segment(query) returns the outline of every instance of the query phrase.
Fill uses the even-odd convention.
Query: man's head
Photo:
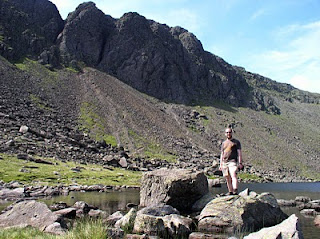
[[[233,130],[230,128],[226,128],[225,130],[225,134],[228,139],[231,139],[232,137]]]

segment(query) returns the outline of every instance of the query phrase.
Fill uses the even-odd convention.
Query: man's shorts
[[[224,176],[228,176],[229,174],[229,169],[232,169],[232,171],[237,171],[237,164],[234,162],[227,162],[226,164],[225,162],[222,168],[223,177]]]

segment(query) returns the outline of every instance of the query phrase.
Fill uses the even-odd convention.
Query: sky
[[[243,67],[248,71],[267,77],[278,82],[287,83],[306,91],[320,93],[320,0],[116,0],[92,0],[100,10],[114,18],[119,18],[126,12],[136,12],[147,18],[166,25],[170,27],[179,26],[184,28],[195,35],[201,42],[204,49],[222,58],[230,64]],[[63,19],[79,5],[85,1],[78,0],[51,0],[57,7]]]

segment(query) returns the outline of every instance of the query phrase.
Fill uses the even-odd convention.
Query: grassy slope
[[[318,136],[320,132],[319,124],[320,110],[320,105],[300,103],[296,102],[292,103],[280,101],[282,111],[282,115],[272,115],[262,112],[255,111],[247,108],[234,108],[229,110],[210,107],[195,107],[198,111],[208,116],[209,120],[204,125],[208,131],[221,136],[222,141],[224,137],[223,131],[227,124],[233,124],[235,129],[234,137],[239,139],[242,144],[244,161],[254,166],[262,171],[277,171],[285,169],[292,172],[294,174],[319,180],[320,178],[319,168],[320,142]]]
[[[284,169],[295,174],[320,180],[319,152],[320,144],[318,138],[320,127],[319,128],[320,105],[295,102],[291,103],[277,98],[276,103],[281,109],[281,115],[271,115],[264,112],[260,112],[245,108],[233,108],[219,101],[213,106],[185,106],[165,103],[136,91],[113,77],[93,69],[87,68],[81,73],[65,69],[53,72],[34,62],[28,62],[18,66],[25,71],[42,79],[40,83],[48,92],[48,96],[52,95],[54,100],[59,99],[61,105],[75,104],[79,105],[78,109],[79,127],[84,129],[96,137],[98,131],[98,136],[109,137],[113,143],[122,144],[132,152],[146,156],[174,160],[177,150],[171,143],[172,138],[186,140],[214,154],[219,155],[219,146],[224,137],[223,131],[228,124],[233,124],[235,128],[235,137],[241,140],[243,146],[244,160],[256,168],[271,171],[280,171]],[[197,122],[205,128],[204,132],[188,127],[183,120],[184,115],[179,115],[173,108],[181,108],[189,112],[194,110],[206,115],[209,119],[201,119]],[[77,103],[69,103],[76,98]],[[68,98],[74,94],[74,98]]]
[[[42,164],[18,159],[14,156],[4,154],[0,154],[1,159],[0,162],[0,180],[7,182],[15,180],[28,185],[73,185],[71,184],[90,185],[98,184],[107,185],[123,185],[140,186],[140,181],[141,173],[117,168],[111,169],[105,169],[100,165],[95,165],[91,164],[85,165],[72,162],[62,162],[54,159],[46,158],[45,160],[54,164]],[[80,168],[80,172],[76,172],[71,168],[76,168]],[[27,172],[20,172],[22,168]]]

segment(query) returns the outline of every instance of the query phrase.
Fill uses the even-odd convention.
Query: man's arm
[[[223,151],[221,151],[220,160],[220,164],[219,169],[221,170],[222,169],[223,155]]]
[[[237,150],[238,156],[238,163],[241,164],[242,164],[242,153],[241,149],[239,149]]]

